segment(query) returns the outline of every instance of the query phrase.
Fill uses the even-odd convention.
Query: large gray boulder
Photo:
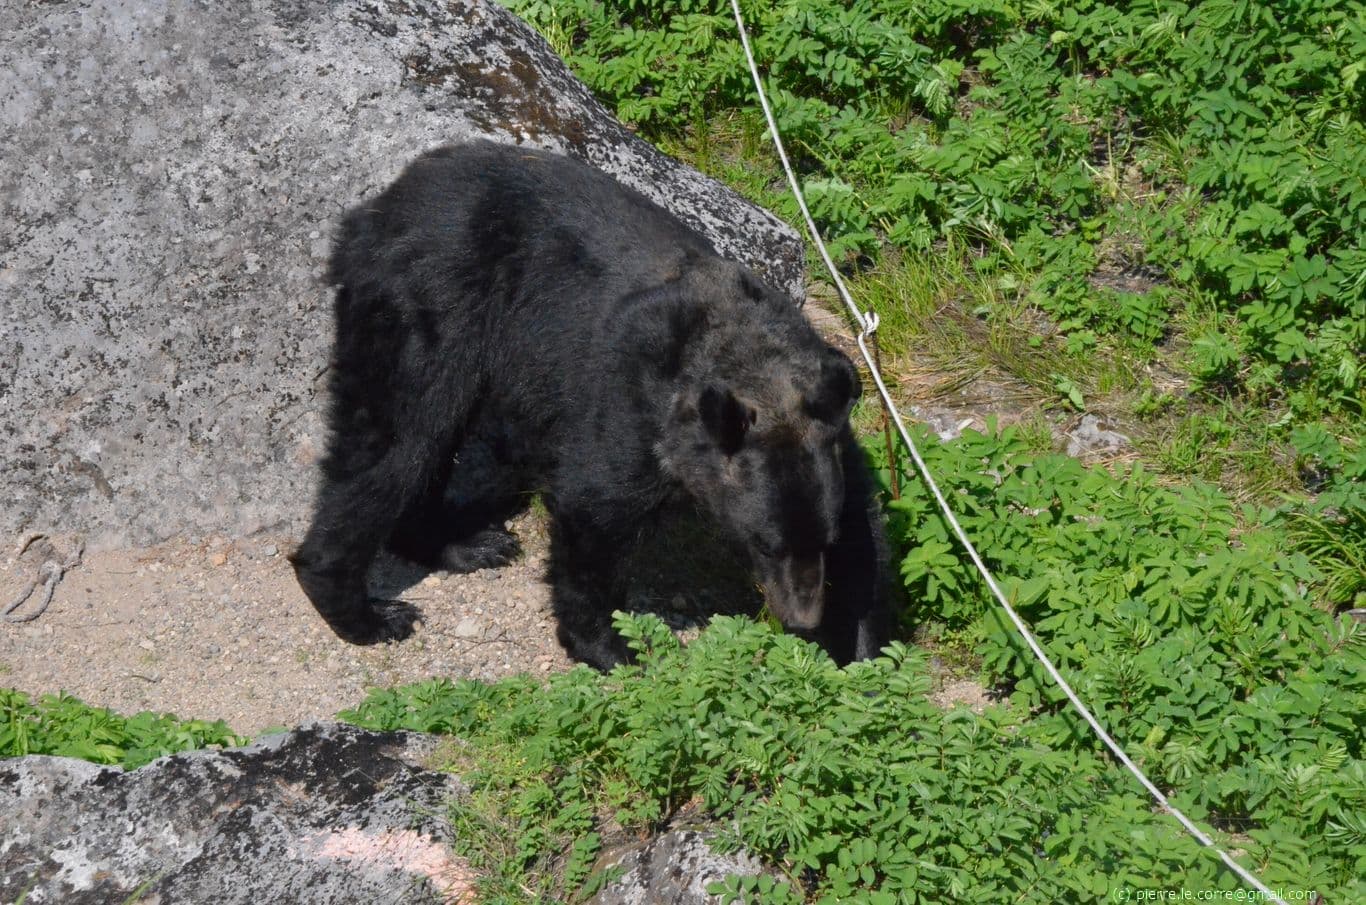
[[[313,724],[236,751],[198,751],[163,758],[132,772],[66,758],[35,756],[0,761],[0,902],[24,901],[28,905],[103,905],[127,901],[224,905],[301,902],[343,905],[379,902],[434,903],[457,901],[472,888],[474,873],[452,850],[445,808],[463,790],[454,775],[422,769],[420,762],[435,744],[433,737],[404,733],[375,733],[340,724]]]
[[[74,0],[66,2],[0,4],[0,413],[0,532],[86,533],[93,548],[189,535],[298,529],[307,514],[322,436],[320,405],[330,338],[329,293],[320,280],[331,233],[342,211],[387,184],[411,158],[430,147],[475,136],[554,149],[582,157],[662,203],[708,236],[723,254],[746,262],[795,297],[801,293],[801,242],[776,219],[636,139],[599,106],[531,29],[496,5],[478,0],[255,0],[227,3],[198,0]]]

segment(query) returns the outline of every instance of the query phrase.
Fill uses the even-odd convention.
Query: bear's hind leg
[[[524,507],[525,496],[519,492],[516,469],[501,459],[482,441],[475,439],[466,442],[454,456],[446,458],[446,466],[433,491],[400,520],[389,540],[389,549],[401,557],[429,568],[464,573],[507,565],[520,554],[520,545],[515,535],[504,527],[504,523]]]
[[[428,568],[463,573],[508,565],[520,554],[520,544],[515,535],[500,524],[501,520],[489,506],[456,507],[449,504],[428,503],[419,510],[404,517],[389,540],[389,549],[403,558]]]
[[[371,563],[392,532],[401,514],[412,509],[442,476],[443,462],[448,462],[458,421],[455,405],[438,405],[431,387],[413,393],[414,381],[397,380],[376,390],[363,387],[346,372],[334,377],[330,438],[311,527],[292,559],[299,583],[316,609],[338,636],[351,643],[368,644],[409,637],[420,614],[413,605],[371,600],[365,580]],[[396,406],[386,402],[401,392],[412,394]]]

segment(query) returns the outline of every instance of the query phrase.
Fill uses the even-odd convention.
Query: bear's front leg
[[[552,511],[550,565],[549,573],[552,586],[552,608],[557,620],[557,638],[571,657],[606,672],[614,666],[635,659],[624,639],[611,624],[612,613],[619,608],[620,588],[617,571],[628,539],[625,532],[603,530],[585,516],[577,517]]]
[[[416,442],[399,442],[382,456],[357,462],[351,448],[362,445],[340,429],[334,429],[329,458],[325,463],[312,523],[298,550],[290,557],[300,585],[314,607],[338,636],[349,643],[364,645],[408,638],[421,616],[415,606],[399,601],[379,601],[369,597],[366,580],[368,569],[406,504],[430,483],[427,476],[433,473],[437,457],[426,447]]]
[[[369,596],[366,583],[368,557],[350,558],[349,552],[343,559],[329,554],[327,545],[315,539],[321,532],[314,529],[309,538],[290,559],[301,587],[315,608],[338,637],[351,644],[366,645],[393,640],[401,640],[412,634],[419,615],[417,608],[403,602],[375,600]]]
[[[863,453],[849,431],[840,440],[844,476],[845,494],[837,540],[826,552],[826,598],[823,622],[814,636],[839,664],[876,657],[891,639],[894,616],[891,606],[889,554],[882,521],[881,508],[875,496],[870,471]]]

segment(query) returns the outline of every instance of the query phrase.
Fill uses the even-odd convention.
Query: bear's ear
[[[737,266],[739,286],[743,295],[751,301],[763,301],[768,291],[756,275],[743,266]]]
[[[736,398],[729,389],[709,386],[702,391],[698,403],[699,412],[703,423],[709,434],[725,455],[730,456],[739,450],[743,444],[746,433],[756,420],[756,412]]]
[[[855,366],[843,353],[832,347],[827,347],[821,361],[820,375],[816,387],[803,401],[804,412],[810,417],[831,424],[837,424],[847,416],[850,409],[861,393],[861,386]]]

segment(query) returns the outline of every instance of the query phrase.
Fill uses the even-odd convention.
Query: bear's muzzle
[[[760,564],[760,576],[769,609],[788,631],[802,632],[816,629],[822,621],[825,595],[825,558],[823,553],[812,556],[785,556],[768,559]]]

